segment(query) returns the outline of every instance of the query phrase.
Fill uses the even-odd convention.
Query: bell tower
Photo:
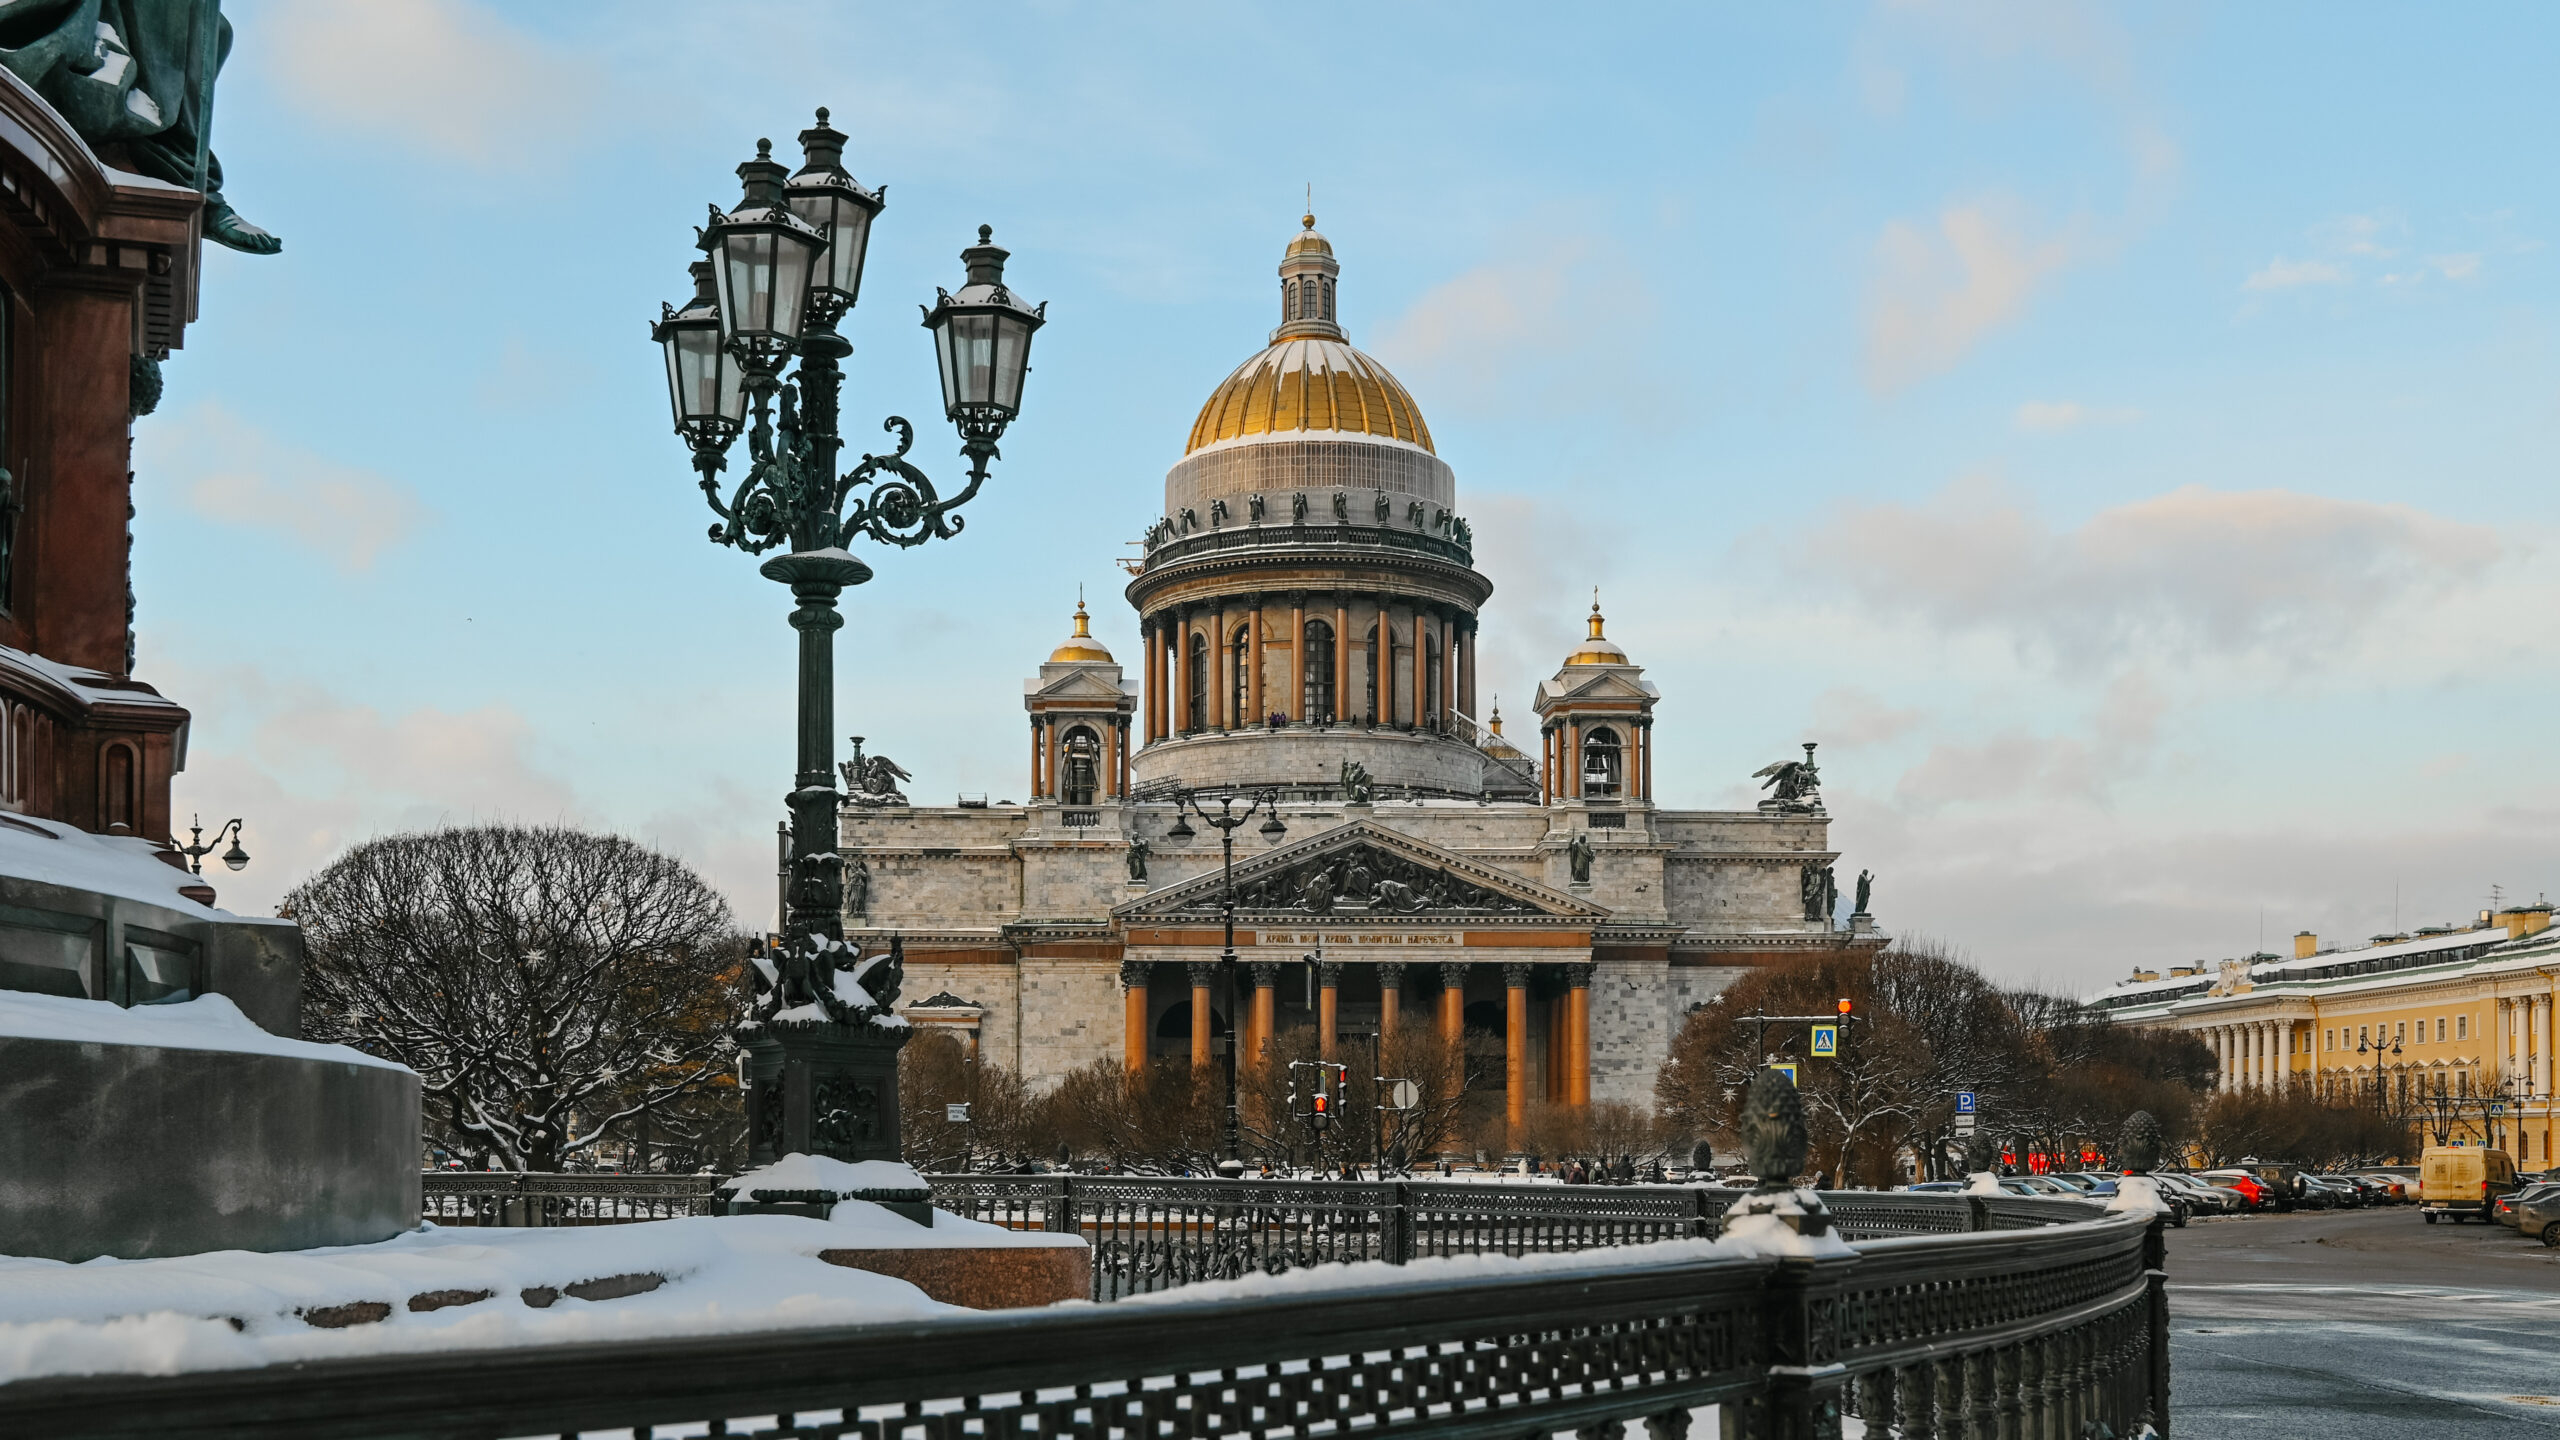
[[[1605,636],[1605,622],[1595,590],[1587,637],[1553,677],[1541,683],[1535,700],[1544,747],[1541,767],[1541,803],[1604,809],[1652,806],[1652,715],[1660,693],[1618,644]]]
[[[1080,597],[1073,619],[1074,631],[1041,666],[1039,676],[1025,683],[1025,704],[1032,725],[1029,788],[1032,804],[1061,808],[1069,826],[1098,824],[1098,807],[1118,804],[1128,793],[1131,718],[1135,711],[1135,697],[1122,685],[1122,671],[1108,650],[1091,636],[1086,606]]]

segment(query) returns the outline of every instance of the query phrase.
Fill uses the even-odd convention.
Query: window
[[[2332,1029],[2324,1031],[2324,1050],[2334,1051],[2336,1047],[2335,1038],[2336,1032]]]
[[[1379,679],[1383,663],[1380,641],[1383,626],[1373,624],[1368,633],[1366,645],[1366,678],[1365,717],[1368,724],[1376,725],[1379,713]]]
[[[2359,1047],[2366,1045],[2370,1037],[2369,1027],[2358,1027],[2357,1039]]]
[[[110,834],[134,834],[140,822],[139,765],[134,747],[124,742],[109,742],[100,758],[100,814],[103,830]]]
[[[1064,759],[1061,799],[1069,807],[1084,807],[1095,805],[1100,759],[1100,742],[1092,730],[1079,726],[1069,732],[1063,746]]]
[[[1186,733],[1195,733],[1207,727],[1208,675],[1211,654],[1206,638],[1196,632],[1191,635],[1189,643],[1189,664]]]
[[[129,1006],[185,1002],[195,997],[195,947],[182,939],[127,925],[121,994],[113,998]]]
[[[1335,719],[1334,706],[1335,637],[1331,625],[1321,620],[1309,621],[1301,641],[1303,661],[1300,668],[1303,679],[1299,719],[1311,723],[1332,723]]]
[[[1418,619],[1424,648],[1425,694],[1419,698],[1416,729],[1439,729],[1445,688],[1444,672],[1445,668],[1436,621],[1425,625]]]
[[[94,994],[90,963],[96,947],[98,924],[85,917],[13,906],[0,906],[0,988],[77,998],[103,998]]]
[[[1582,769],[1583,793],[1587,796],[1615,796],[1619,790],[1620,767],[1622,758],[1620,743],[1614,731],[1605,726],[1586,731]]]
[[[1258,722],[1261,717],[1247,716],[1250,697],[1250,660],[1253,622],[1249,621],[1234,631],[1230,644],[1228,725],[1238,727]]]
[[[2447,1020],[2443,1017],[2438,1017],[2435,1023],[2435,1039],[2439,1044],[2447,1040]]]
[[[2468,1039],[2468,1015],[2455,1017],[2456,1032],[2455,1039]]]
[[[2394,1030],[2394,1044],[2400,1044],[2405,1043],[2406,1037],[2407,1025],[2404,1021],[2395,1023]]]

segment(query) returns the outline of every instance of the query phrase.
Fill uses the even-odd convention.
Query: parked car
[[[2360,1208],[2368,1202],[2365,1192],[2355,1185],[2341,1178],[2307,1175],[2300,1177],[2304,1202],[2315,1208]]]
[[[2238,1169],[2203,1171],[2201,1177],[2211,1183],[2237,1192],[2244,1197],[2250,1210],[2279,1209],[2274,1191],[2250,1171]]]
[[[2155,1173],[2155,1179],[2172,1185],[2187,1199],[2196,1213],[2237,1214],[2249,1208],[2247,1200],[2239,1192],[2207,1182],[2184,1172]]]
[[[2487,1220],[2497,1197],[2519,1189],[2513,1160],[2505,1151],[2476,1147],[2430,1147],[2422,1152],[2420,1212],[2428,1224],[2436,1223],[2439,1217],[2449,1217],[2458,1223],[2475,1218]]]
[[[2520,1199],[2514,1207],[2515,1221],[2520,1233],[2528,1237],[2538,1237],[2546,1247],[2560,1248],[2560,1185],[2536,1191],[2531,1198]]]
[[[2491,1219],[2522,1231],[2522,1227],[2517,1208],[2528,1200],[2539,1200],[2560,1192],[2560,1184],[2529,1184],[2496,1199],[2491,1208]]]

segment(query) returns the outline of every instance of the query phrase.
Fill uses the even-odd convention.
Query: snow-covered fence
[[[1724,1433],[1742,1437],[1839,1435],[1851,1416],[1871,1435],[2076,1437],[2166,1432],[2169,1385],[2163,1235],[2156,1216],[2127,1213],[2021,1230],[1923,1234],[1846,1244],[1765,1229],[1716,1242],[1692,1240],[1508,1260],[1468,1257],[1257,1276],[1121,1303],[743,1333],[369,1356],[170,1375],[73,1376],[0,1385],[0,1433],[105,1437],[429,1435],[767,1435],[899,1440],[1095,1440],[1203,1436],[1256,1440],[1321,1433],[1450,1440],[1614,1434],[1638,1420],[1651,1440],[1685,1440],[1705,1406],[1719,1406]],[[1944,1212],[1979,1214],[1951,1196]]]
[[[1416,1259],[1469,1254],[1548,1254],[1717,1235],[1724,1212],[1742,1192],[1707,1186],[1492,1185],[1425,1181],[1358,1182],[1056,1175],[1026,1176],[929,1175],[937,1207],[991,1224],[1083,1235],[1094,1247],[1094,1299],[1111,1300],[1203,1281],[1285,1271],[1336,1261],[1381,1260],[1400,1265]],[[1824,1194],[1841,1232],[1852,1241],[1885,1236],[2028,1228],[2096,1217],[2101,1207],[2073,1201],[1844,1190]]]
[[[649,1175],[428,1171],[422,1175],[422,1218],[441,1226],[569,1226],[606,1225],[712,1214],[712,1192],[724,1177],[711,1175]]]

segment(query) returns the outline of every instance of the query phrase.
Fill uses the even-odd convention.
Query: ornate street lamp
[[[2377,1103],[2377,1110],[2387,1115],[2390,1111],[2389,1098],[2384,1076],[2383,1065],[2385,1056],[2398,1057],[2402,1052],[2400,1041],[2395,1039],[2384,1045],[2378,1035],[2371,1039],[2359,1038],[2356,1054],[2360,1055],[2370,1053],[2373,1057]]]
[[[1187,789],[1176,793],[1177,820],[1168,837],[1196,836],[1187,819],[1194,814],[1220,832],[1223,868],[1222,906],[1224,917],[1224,947],[1219,961],[1230,1030],[1224,1065],[1226,1096],[1225,1136],[1227,1157],[1218,1164],[1222,1176],[1239,1179],[1244,1169],[1240,1149],[1237,1054],[1240,1044],[1233,874],[1233,834],[1259,813],[1267,814],[1259,833],[1275,843],[1287,834],[1279,817],[1277,792],[1266,790],[1247,795],[1233,791],[1204,795]],[[1219,807],[1213,815],[1203,802]]]
[[[868,1023],[894,1007],[903,953],[863,958],[844,944],[833,739],[833,641],[842,589],[868,581],[874,572],[844,548],[856,535],[903,548],[958,535],[963,522],[951,514],[976,496],[1020,403],[1031,335],[1045,322],[1045,307],[1024,303],[1003,284],[1005,253],[982,225],[959,293],[942,292],[924,322],[934,333],[947,415],[959,432],[969,481],[947,500],[907,457],[915,428],[900,416],[884,421],[897,446],[838,473],[840,362],[852,349],[836,328],[857,302],[870,230],[883,196],[858,184],[840,163],[846,137],[817,112],[817,124],[799,135],[806,163],[789,174],[764,140],[738,170],[743,198],[700,231],[694,295],[681,309],[666,306],[652,332],[665,351],[675,429],[692,451],[701,489],[715,517],[710,539],[765,559],[759,573],[791,587],[799,649],[796,764],[782,940],[757,966],[758,1014],[739,1034],[749,1054],[751,1163],[799,1150],[849,1160],[898,1156],[895,1054],[908,1031]],[[721,483],[730,447],[742,433],[748,441],[747,473],[731,488]]]
[[[220,845],[226,833],[231,837],[231,844],[219,857],[227,868],[236,872],[245,868],[251,858],[241,846],[241,820],[236,817],[217,829],[211,842],[204,841],[199,815],[190,826],[190,843],[176,847],[179,853],[187,858],[190,873],[201,875],[201,861]]]

